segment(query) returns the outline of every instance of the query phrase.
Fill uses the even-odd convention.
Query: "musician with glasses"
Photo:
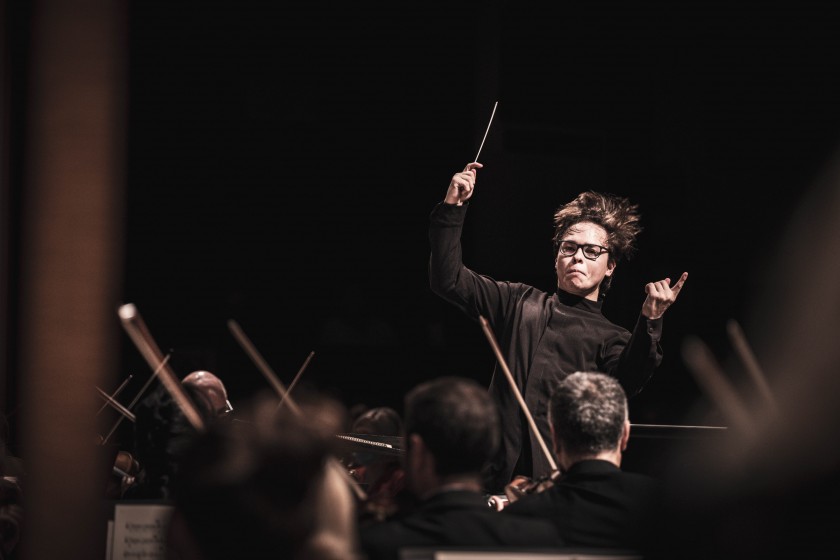
[[[554,240],[557,289],[552,294],[522,283],[501,281],[476,273],[463,265],[460,237],[469,201],[473,194],[480,162],[473,162],[452,177],[444,200],[436,205],[430,216],[430,286],[434,292],[476,320],[483,315],[492,327],[506,362],[545,442],[551,440],[547,417],[550,390],[555,382],[578,370],[599,371],[617,378],[629,397],[639,393],[649,381],[663,357],[660,342],[664,312],[674,303],[688,276],[684,271],[674,284],[667,278],[646,284],[641,313],[632,331],[609,321],[600,309],[618,263],[633,257],[641,225],[637,206],[624,197],[588,191],[554,211]],[[509,384],[497,364],[489,388],[499,407],[503,419],[501,447],[486,473],[487,492],[498,493],[517,475],[536,478],[549,474],[550,466],[528,425]]]

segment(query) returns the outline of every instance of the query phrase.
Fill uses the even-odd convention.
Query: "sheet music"
[[[174,509],[172,505],[158,504],[116,504],[114,514],[114,527],[112,540],[113,546],[111,556],[111,560],[137,560],[166,559],[166,535],[170,518]]]

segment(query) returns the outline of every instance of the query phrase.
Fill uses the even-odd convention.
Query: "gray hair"
[[[550,420],[557,439],[568,453],[579,456],[595,455],[600,452],[617,448],[620,442],[624,423],[628,418],[628,410],[626,394],[617,380],[607,374],[596,372],[575,372],[557,383],[550,399]]]

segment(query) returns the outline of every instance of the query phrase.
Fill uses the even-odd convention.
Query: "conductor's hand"
[[[678,281],[672,287],[670,284],[670,278],[646,284],[645,289],[647,295],[642,308],[642,315],[650,319],[659,319],[676,299],[684,284],[688,276],[688,272],[683,272]]]
[[[448,188],[444,202],[448,204],[461,205],[472,196],[475,184],[477,169],[482,168],[483,165],[477,162],[472,162],[467,165],[462,172],[456,173],[452,178]]]

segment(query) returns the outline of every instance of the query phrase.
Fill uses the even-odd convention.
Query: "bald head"
[[[203,394],[211,404],[217,415],[221,416],[232,411],[225,386],[221,380],[211,372],[203,370],[198,370],[190,373],[182,380],[182,384],[192,386]]]

